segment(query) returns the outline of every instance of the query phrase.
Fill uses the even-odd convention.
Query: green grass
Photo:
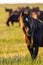
[[[31,58],[30,54],[27,48],[27,46],[23,38],[23,34],[22,30],[19,26],[19,23],[15,23],[13,27],[11,24],[9,28],[8,26],[7,28],[6,23],[8,17],[8,13],[6,12],[5,11],[5,7],[10,7],[8,8],[16,9],[19,5],[20,7],[23,6],[27,6],[27,5],[31,7],[35,6],[39,6],[41,10],[42,8],[43,10],[43,4],[41,5],[36,4],[38,5],[29,5],[27,4],[23,5],[25,4],[18,5],[20,4],[15,5],[17,4],[13,5],[15,4],[11,5],[9,5],[3,4],[5,5],[0,5],[0,65],[43,65],[43,48],[40,48],[39,51],[37,59],[33,61]],[[16,7],[15,8],[15,6],[16,6]]]

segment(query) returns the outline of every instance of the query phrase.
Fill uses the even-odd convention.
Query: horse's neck
[[[30,25],[32,29],[33,25],[36,25],[34,23],[36,22],[34,20],[36,19],[32,18],[30,20]]]
[[[43,25],[42,21],[41,23],[38,19],[34,19],[32,20],[33,24],[32,29],[33,27],[32,31],[34,29],[38,30],[37,29],[42,27]]]
[[[34,29],[37,28],[38,23],[37,25],[38,21],[39,20],[32,18],[31,18],[31,24],[30,24],[32,32],[35,32],[34,31]],[[34,33],[32,33],[32,34],[33,34]]]
[[[31,15],[32,18],[37,19],[38,18],[37,15]]]

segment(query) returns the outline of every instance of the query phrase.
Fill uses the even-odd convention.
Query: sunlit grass
[[[22,32],[22,29],[20,28],[19,23],[15,23],[14,26],[10,25],[10,27],[8,27],[6,26],[6,22],[8,17],[8,13],[7,12],[5,12],[5,7],[7,7],[8,8],[9,7],[9,8],[16,9],[19,6],[21,7],[21,6],[26,6],[26,4],[25,5],[17,5],[15,4],[15,5],[14,4],[13,5],[0,5],[0,65],[43,65],[43,48],[39,48],[39,53],[38,53],[38,56],[37,59],[33,61],[31,58],[30,54],[27,48],[27,46],[23,38],[23,32]],[[41,10],[43,8],[43,5],[37,5],[38,6],[40,7]],[[27,4],[29,6],[31,7],[35,5],[29,5]],[[36,5],[35,6],[36,6]],[[15,7],[16,6],[16,7]]]

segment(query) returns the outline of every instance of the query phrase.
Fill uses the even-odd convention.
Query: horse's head
[[[31,17],[35,19],[38,19],[38,17],[40,14],[40,12],[39,7],[33,7],[35,8],[31,9]]]
[[[26,9],[24,12],[25,13],[21,13],[20,18],[20,25],[24,32],[24,33],[28,35],[29,34],[30,35],[32,31],[31,28],[30,22],[31,18],[30,15]]]
[[[13,10],[9,8],[5,8],[5,11],[8,12],[12,12]]]
[[[31,34],[30,21],[30,13],[29,15],[27,10],[23,11],[25,12],[21,12],[19,20],[20,21],[20,25],[24,33],[24,36],[23,36],[26,42],[28,47],[30,47],[28,46],[32,47],[31,42]]]
[[[28,46],[32,47],[31,40],[32,28],[32,23],[31,19],[30,14],[29,15],[27,10],[25,10],[25,13],[21,13],[20,16],[20,20],[19,18],[20,24],[20,25],[24,33],[24,38],[26,42],[28,47],[30,47]]]
[[[24,33],[25,33],[29,36],[31,36],[32,32],[33,25],[34,23],[34,19],[36,19],[37,21],[39,13],[40,12],[37,6],[36,8],[35,8],[28,10],[28,8],[25,9],[20,15],[20,23],[22,30],[23,28]]]

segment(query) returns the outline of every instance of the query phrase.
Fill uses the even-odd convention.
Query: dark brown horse
[[[4,9],[8,12],[9,12],[9,16],[6,23],[8,27],[10,25],[9,23],[10,21],[13,26],[14,24],[14,22],[19,22],[19,17],[21,12],[26,10],[29,12],[29,7],[20,7],[22,8],[18,7],[17,9],[13,11],[12,9],[6,9],[8,8]],[[26,12],[24,12],[24,13],[25,13]]]
[[[9,23],[10,21],[13,26],[14,24],[14,22],[19,22],[19,18],[21,10],[19,7],[18,9],[13,11],[12,9],[7,9],[5,10],[9,12],[9,16],[6,23],[8,27],[9,26],[11,25]]]
[[[41,21],[43,21],[43,11],[40,10],[39,7],[35,7],[31,9],[31,13],[30,13],[32,18],[39,19]]]
[[[33,11],[29,14],[27,10],[25,10],[23,15],[23,13],[21,13],[20,18],[20,25],[24,33],[24,37],[27,44],[27,47],[30,52],[32,59],[35,59],[37,57],[38,51],[38,49],[41,45],[42,48],[43,44],[42,41],[43,43],[42,37],[43,39],[43,23],[41,23],[38,19],[39,14],[40,16],[40,12],[38,11],[36,12],[35,10],[31,10]],[[38,32],[39,32],[39,33],[38,34]],[[37,34],[36,35],[36,33],[37,33]],[[40,36],[41,36],[41,37],[40,38]]]

